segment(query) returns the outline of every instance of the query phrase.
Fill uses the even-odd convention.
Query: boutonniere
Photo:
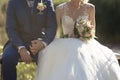
[[[46,7],[45,2],[44,4],[42,0],[40,1],[42,2],[38,2],[37,8],[40,12],[38,13],[41,13]]]

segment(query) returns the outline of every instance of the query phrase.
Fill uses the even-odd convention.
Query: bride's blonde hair
[[[80,0],[82,4],[83,3],[86,3],[90,0]]]

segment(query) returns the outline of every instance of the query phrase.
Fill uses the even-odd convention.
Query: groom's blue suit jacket
[[[38,38],[42,38],[44,42],[46,42],[48,44],[53,40],[56,33],[56,26],[57,28],[55,13],[53,7],[52,1],[50,0],[43,0],[43,2],[47,7],[43,10],[42,14],[39,14],[39,10],[37,9],[37,5],[40,0],[35,0],[34,5],[32,8],[28,7],[26,0],[10,0],[8,5],[6,21],[6,30],[8,35],[9,41],[10,42],[15,46],[17,47],[20,46],[24,46],[28,44],[33,40]],[[45,34],[42,33],[44,32]]]

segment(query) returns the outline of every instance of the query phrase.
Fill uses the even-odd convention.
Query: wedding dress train
[[[83,42],[82,40],[73,38],[56,38],[54,41],[43,50],[39,53],[38,64],[37,72],[36,76],[36,80],[120,80],[120,68],[119,66],[116,58],[114,52],[113,52],[108,48],[102,45],[97,41],[95,39],[91,39],[91,40],[87,42]],[[63,18],[63,22],[62,24],[64,33],[71,33],[73,29],[74,22],[72,18],[68,16],[64,16]],[[83,16],[81,17],[88,18],[87,16]],[[69,25],[69,29],[68,27]]]

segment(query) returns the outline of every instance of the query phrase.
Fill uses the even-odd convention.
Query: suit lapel
[[[36,14],[37,12],[37,7],[36,9],[38,1],[39,0],[35,0],[34,4],[32,8],[32,14]]]

